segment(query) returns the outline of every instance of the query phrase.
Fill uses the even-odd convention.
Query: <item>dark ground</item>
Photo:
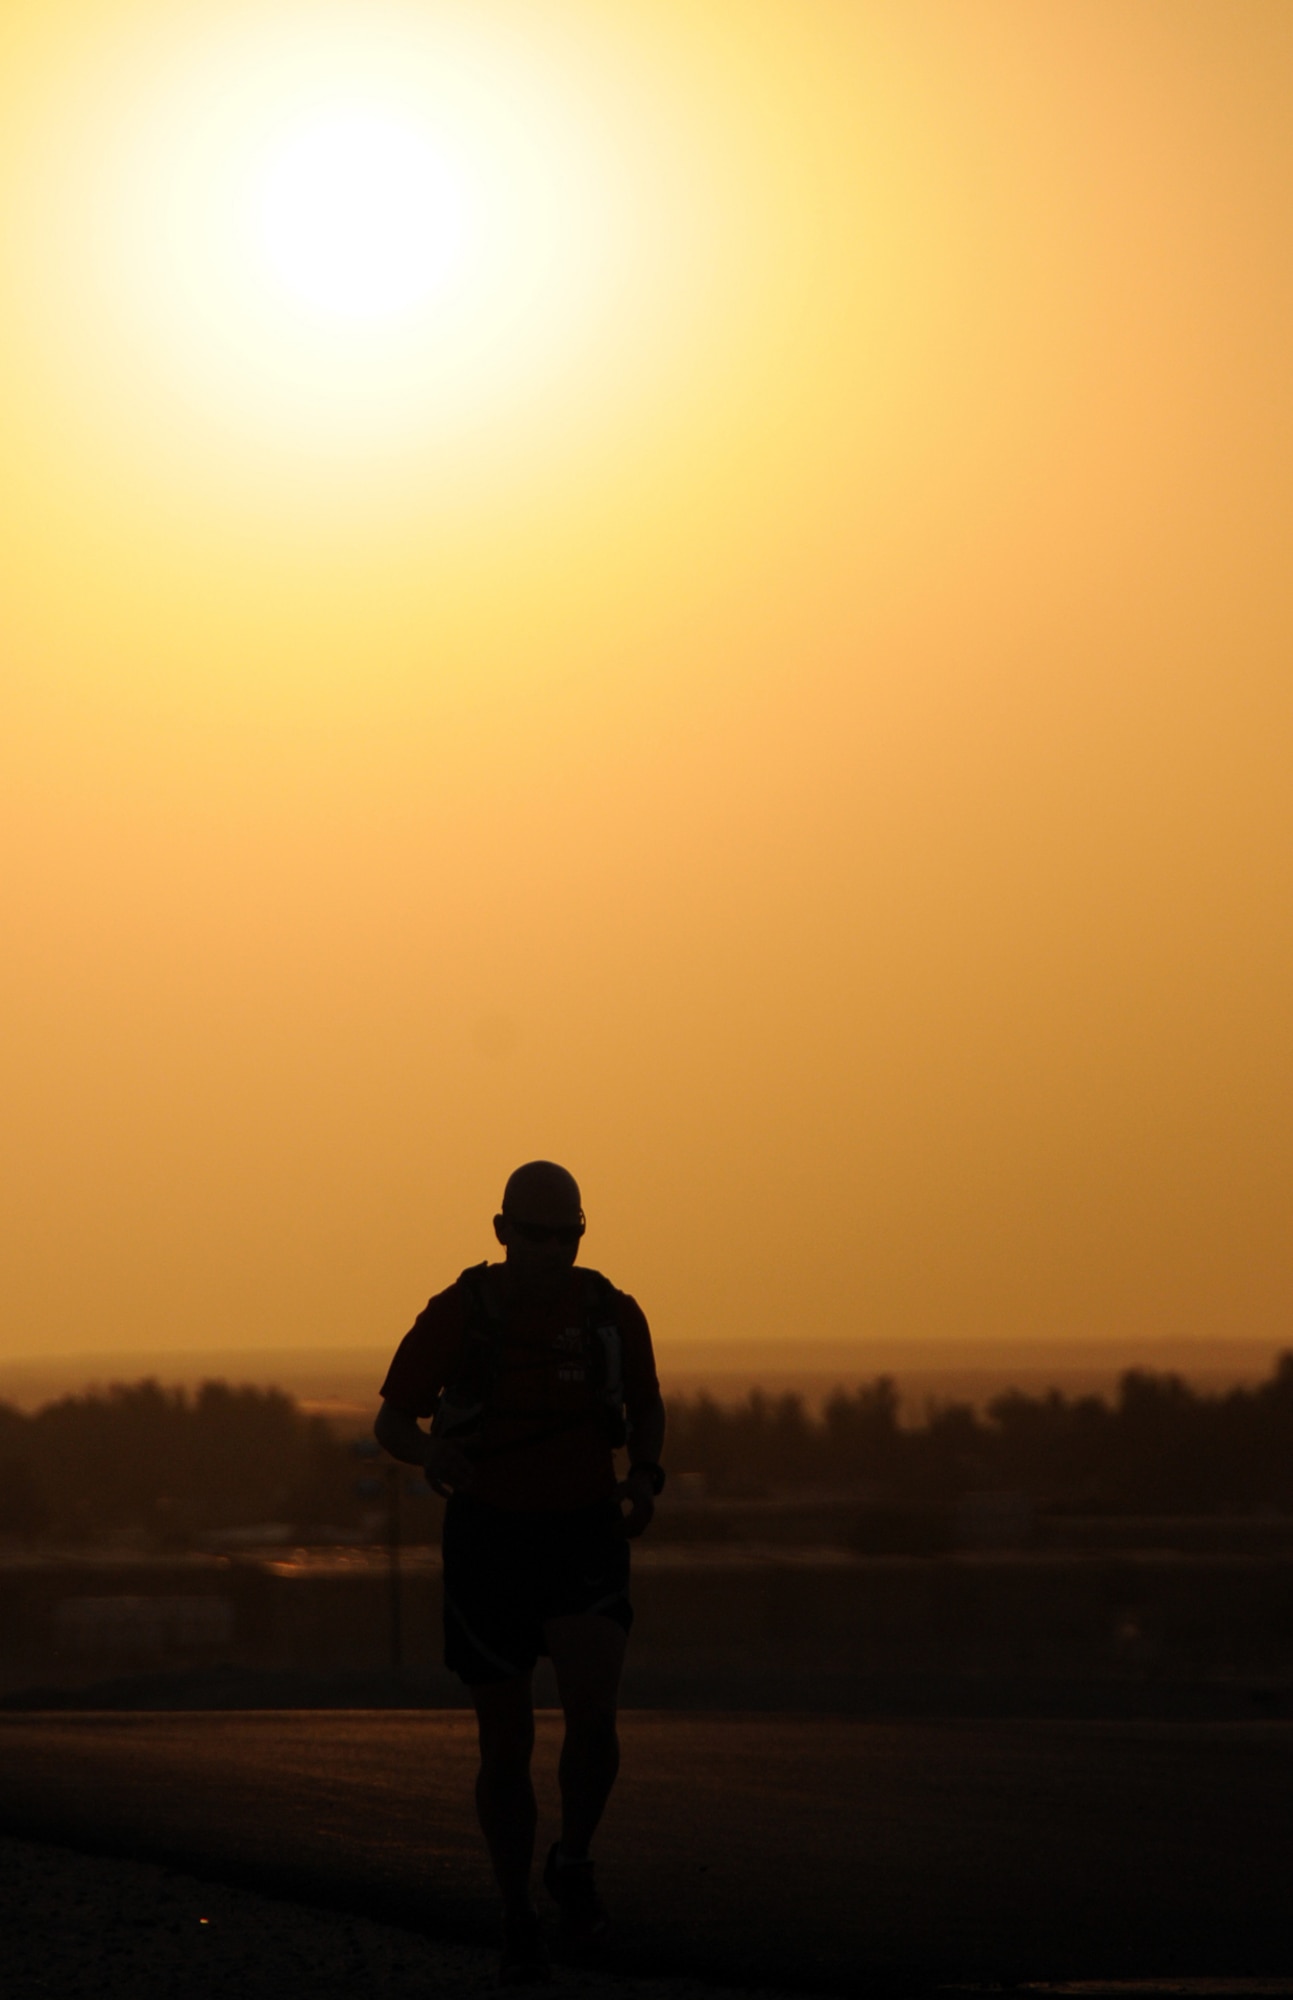
[[[350,1914],[297,1905],[150,1863],[81,1855],[71,1850],[0,1837],[0,1989],[7,2000],[282,2000],[301,1994],[312,2000],[352,2000],[359,1994],[401,2000],[482,2000],[497,1993],[495,1950],[449,1943]],[[714,1988],[696,1981],[628,1979],[581,1968],[558,1967],[554,2000],[716,2000]],[[757,2000],[778,2000],[768,1989]]]
[[[638,1976],[691,1975],[752,1985],[887,1992],[983,1982],[1266,1979],[1293,1991],[1293,1725],[1282,1722],[901,1722],[635,1713],[624,1717],[625,1772],[598,1848],[605,1888],[620,1923],[620,1969]],[[327,1910],[337,1952],[359,1952],[350,1989],[403,1993],[425,1948],[409,1932],[468,1947],[494,1937],[493,1901],[469,1805],[474,1733],[462,1712],[276,1714],[13,1716],[0,1718],[0,1830],[169,1869],[254,1895],[255,1917],[238,1918],[247,1937],[278,1937],[265,1893]],[[5,1964],[14,1972],[13,1924],[28,1924],[41,1867],[30,1846],[5,1899]],[[552,1838],[557,1719],[541,1715],[538,1766],[543,1827]],[[486,1960],[455,1961],[426,1983],[449,1992],[489,1975]],[[172,1986],[76,1986],[70,1970],[63,1984],[10,1991],[170,1993]],[[253,1992],[246,1978],[202,1987],[184,1975],[176,1993]],[[324,2000],[310,1957],[318,1941],[299,1957],[294,1982]],[[363,1971],[369,1948],[396,1954],[385,1974]],[[66,1915],[50,1924],[65,1943],[79,1932]],[[190,1890],[174,1906],[188,1927]],[[284,1938],[301,1916],[283,1913]]]

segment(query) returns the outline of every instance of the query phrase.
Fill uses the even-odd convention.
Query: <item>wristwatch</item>
[[[644,1472],[650,1475],[652,1484],[652,1495],[657,1498],[662,1492],[666,1482],[666,1475],[662,1465],[652,1461],[636,1461],[631,1464],[630,1473]]]

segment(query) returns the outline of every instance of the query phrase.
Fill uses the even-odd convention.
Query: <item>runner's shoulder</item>
[[[486,1262],[464,1269],[452,1283],[429,1300],[415,1325],[429,1334],[458,1337],[470,1316],[474,1320],[483,1310],[486,1317],[492,1317],[490,1310],[501,1311],[504,1305],[501,1288],[505,1264]],[[572,1293],[577,1287],[584,1296],[591,1287],[597,1308],[612,1314],[619,1330],[631,1339],[648,1333],[647,1319],[636,1299],[601,1271],[580,1264],[571,1270]]]
[[[428,1334],[460,1332],[462,1326],[464,1303],[463,1281],[469,1274],[463,1273],[445,1288],[431,1297],[418,1315],[413,1328]]]
[[[417,1417],[431,1416],[444,1383],[456,1365],[462,1339],[464,1320],[462,1304],[454,1285],[431,1297],[399,1344],[381,1388],[381,1397]]]
[[[601,1272],[582,1267],[587,1277],[593,1280],[599,1288],[603,1288],[607,1305],[614,1312],[615,1322],[622,1337],[627,1337],[630,1341],[641,1338],[649,1338],[649,1329],[645,1314],[633,1295],[617,1286]]]
[[[631,1316],[642,1317],[641,1309],[632,1295],[618,1286],[605,1274],[591,1267],[581,1265],[575,1267],[573,1276],[594,1287],[609,1303]]]

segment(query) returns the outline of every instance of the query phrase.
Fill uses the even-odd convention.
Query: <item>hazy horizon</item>
[[[1292,1343],[1166,1337],[1156,1339],[1037,1342],[869,1339],[780,1342],[769,1339],[659,1342],[658,1361],[665,1396],[694,1395],[703,1389],[728,1402],[758,1387],[774,1394],[794,1391],[817,1403],[838,1386],[847,1390],[886,1374],[895,1379],[907,1411],[916,1413],[925,1403],[967,1400],[980,1405],[1010,1386],[1034,1393],[1055,1387],[1068,1394],[1111,1393],[1130,1367],[1181,1376],[1195,1388],[1212,1392],[1264,1380]],[[309,1406],[374,1410],[390,1352],[381,1347],[354,1345],[214,1349],[189,1353],[147,1351],[33,1356],[0,1361],[0,1400],[28,1410],[64,1395],[149,1379],[192,1391],[208,1380],[285,1390]]]

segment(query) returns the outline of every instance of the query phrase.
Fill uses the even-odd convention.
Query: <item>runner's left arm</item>
[[[630,1469],[619,1491],[630,1507],[624,1521],[628,1535],[633,1539],[646,1529],[654,1514],[656,1478],[653,1469],[662,1456],[666,1422],[665,1407],[661,1397],[648,1324],[637,1303],[625,1295],[621,1323]]]
[[[628,1432],[629,1471],[620,1485],[621,1496],[629,1502],[629,1511],[625,1518],[626,1532],[631,1539],[641,1535],[650,1524],[655,1511],[656,1481],[654,1468],[659,1462],[665,1431],[665,1407],[657,1390],[653,1399],[631,1413]]]
[[[629,1463],[643,1463],[658,1464],[662,1455],[666,1424],[665,1404],[657,1390],[654,1398],[642,1408],[631,1413],[628,1432]]]

